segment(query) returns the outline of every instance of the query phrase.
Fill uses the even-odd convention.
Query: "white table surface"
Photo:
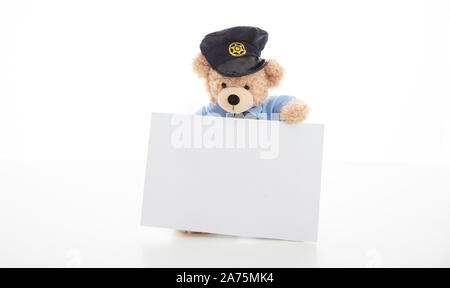
[[[145,162],[135,161],[0,161],[0,267],[266,267],[395,267],[399,266],[450,267],[450,166],[435,164],[422,165],[325,162],[321,200],[319,239],[318,243],[307,243],[210,235],[184,235],[168,229],[140,227],[140,218]]]

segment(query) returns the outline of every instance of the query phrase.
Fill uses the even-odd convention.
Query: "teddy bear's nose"
[[[231,105],[233,105],[233,106],[238,104],[240,101],[239,97],[237,95],[233,94],[229,95],[228,99],[228,103]]]

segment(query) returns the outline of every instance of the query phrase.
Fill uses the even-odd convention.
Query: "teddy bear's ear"
[[[210,71],[211,67],[210,65],[204,56],[200,52],[199,54],[193,61],[193,68],[195,72],[196,72],[198,76],[206,79]]]
[[[273,88],[279,85],[280,82],[284,74],[284,70],[281,66],[276,60],[273,59],[272,58],[264,68],[267,80],[268,80],[269,88]]]

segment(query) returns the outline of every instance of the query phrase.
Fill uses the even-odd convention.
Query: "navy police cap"
[[[245,26],[238,26],[227,29],[211,33],[205,36],[200,45],[200,50],[207,60],[213,69],[224,76],[231,77],[238,77],[248,75],[256,72],[262,69],[268,62],[260,57],[262,49],[263,50],[268,39],[268,33],[260,28]]]

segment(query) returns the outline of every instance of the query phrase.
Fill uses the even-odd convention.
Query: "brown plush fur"
[[[309,108],[303,101],[299,99],[296,99],[291,101],[281,109],[281,113],[280,118],[287,123],[296,123],[304,121],[309,112]]]
[[[200,232],[185,230],[176,230],[178,233],[190,235],[195,234],[206,234],[208,233]]]
[[[217,104],[218,102],[218,96],[222,89],[222,83],[226,83],[227,87],[237,87],[241,88],[247,85],[250,87],[249,91],[253,98],[253,106],[261,105],[268,98],[268,90],[278,86],[284,74],[284,71],[280,64],[275,60],[269,60],[269,63],[261,70],[252,74],[240,77],[226,77],[221,75],[211,67],[204,56],[200,53],[193,61],[193,67],[195,72],[206,81],[206,87],[209,94],[211,102]],[[295,123],[303,121],[307,116],[309,109],[305,103],[297,99],[288,103],[281,111],[281,119],[289,123]]]

